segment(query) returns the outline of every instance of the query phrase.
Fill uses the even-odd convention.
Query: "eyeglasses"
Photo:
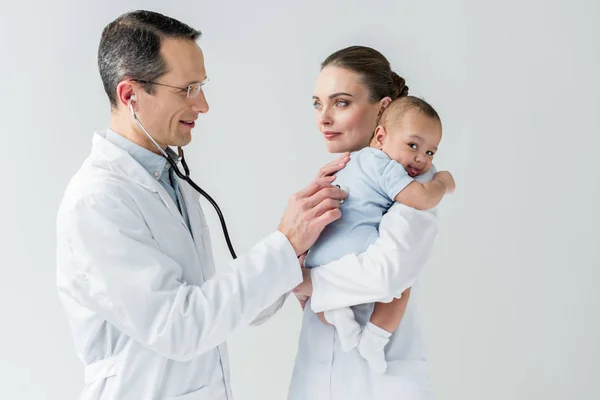
[[[208,81],[208,77],[204,81],[192,84],[186,87],[179,87],[165,84],[151,81],[141,80],[133,80],[137,82],[144,84],[151,84],[168,87],[181,90],[182,92],[186,92],[187,98],[196,98],[200,93],[202,88]]]

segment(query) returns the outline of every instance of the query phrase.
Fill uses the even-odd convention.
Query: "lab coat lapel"
[[[199,258],[201,261],[201,270],[204,281],[214,273],[214,261],[213,257],[209,230],[199,202],[199,194],[185,181],[177,178],[184,203],[187,211],[190,228]]]
[[[93,138],[93,151],[100,154],[109,161],[122,173],[138,184],[148,190],[157,194],[175,219],[176,219],[187,228],[184,220],[176,204],[159,182],[155,179],[134,159],[124,150],[108,141],[101,133],[96,133]]]

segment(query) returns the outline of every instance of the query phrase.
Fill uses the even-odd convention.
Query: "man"
[[[209,111],[202,89],[206,76],[203,54],[196,42],[201,33],[174,19],[149,11],[136,11],[122,15],[104,29],[99,46],[98,61],[102,81],[111,105],[110,130],[94,135],[91,154],[69,184],[60,206],[57,222],[57,278],[59,294],[67,314],[78,353],[85,365],[85,386],[82,399],[231,399],[226,339],[233,329],[256,319],[260,312],[303,281],[298,257],[307,251],[327,224],[340,217],[339,202],[347,194],[330,184],[331,178],[322,178],[293,196],[277,230],[231,264],[231,268],[215,276],[209,235],[197,194],[186,181],[178,179],[166,157],[179,161],[169,146],[184,146],[191,142],[191,132],[198,115]]]

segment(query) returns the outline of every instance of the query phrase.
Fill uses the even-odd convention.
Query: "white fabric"
[[[354,314],[349,307],[344,307],[336,309],[324,311],[324,317],[329,323],[335,327],[342,350],[347,351],[357,346],[360,337],[361,327],[354,319]]]
[[[190,220],[191,235],[176,205],[161,185],[125,151],[110,143],[100,134],[95,134],[91,154],[69,184],[60,206],[57,222],[57,281],[59,294],[67,315],[78,354],[86,368],[86,382],[81,399],[157,399],[218,400],[231,399],[226,339],[235,328],[252,320],[263,310],[303,280],[294,250],[285,236],[279,232],[273,233],[227,267],[215,273],[210,236],[199,202],[198,194],[184,181],[179,182]]]
[[[391,333],[369,322],[368,322],[361,333],[359,342],[357,347],[360,355],[366,360],[373,371],[377,373],[384,373],[387,367],[387,363],[385,359],[385,347],[389,341]]]
[[[338,260],[312,269],[313,295],[306,305],[294,369],[289,391],[289,400],[342,400],[386,399],[432,400],[433,396],[428,370],[426,351],[418,309],[419,297],[418,278],[433,248],[437,234],[437,220],[435,211],[420,211],[396,202],[383,217],[379,228],[380,238],[364,253],[347,255]],[[378,374],[372,371],[356,349],[346,352],[342,351],[332,326],[327,326],[320,321],[315,313],[343,307],[352,306],[356,321],[363,326],[368,322],[375,302],[389,302],[411,286],[411,296],[400,326],[391,336],[385,354],[388,366],[385,374]],[[258,317],[255,323],[264,322],[283,305],[286,294]]]
[[[400,298],[403,291],[412,286],[416,281],[430,254],[437,236],[437,219],[435,210],[427,211],[420,211],[399,203],[395,203],[382,218],[379,228],[379,237],[374,244],[369,247],[365,253],[347,255],[337,260],[311,270],[311,275],[313,287],[312,304],[313,311],[318,312],[341,307],[377,302],[390,302],[395,298]]]

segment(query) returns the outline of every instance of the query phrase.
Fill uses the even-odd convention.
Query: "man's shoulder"
[[[94,198],[126,198],[130,190],[131,182],[122,174],[111,166],[109,162],[92,154],[87,158],[79,169],[73,176],[67,185],[60,206],[61,209],[72,208],[77,204],[87,199]]]

